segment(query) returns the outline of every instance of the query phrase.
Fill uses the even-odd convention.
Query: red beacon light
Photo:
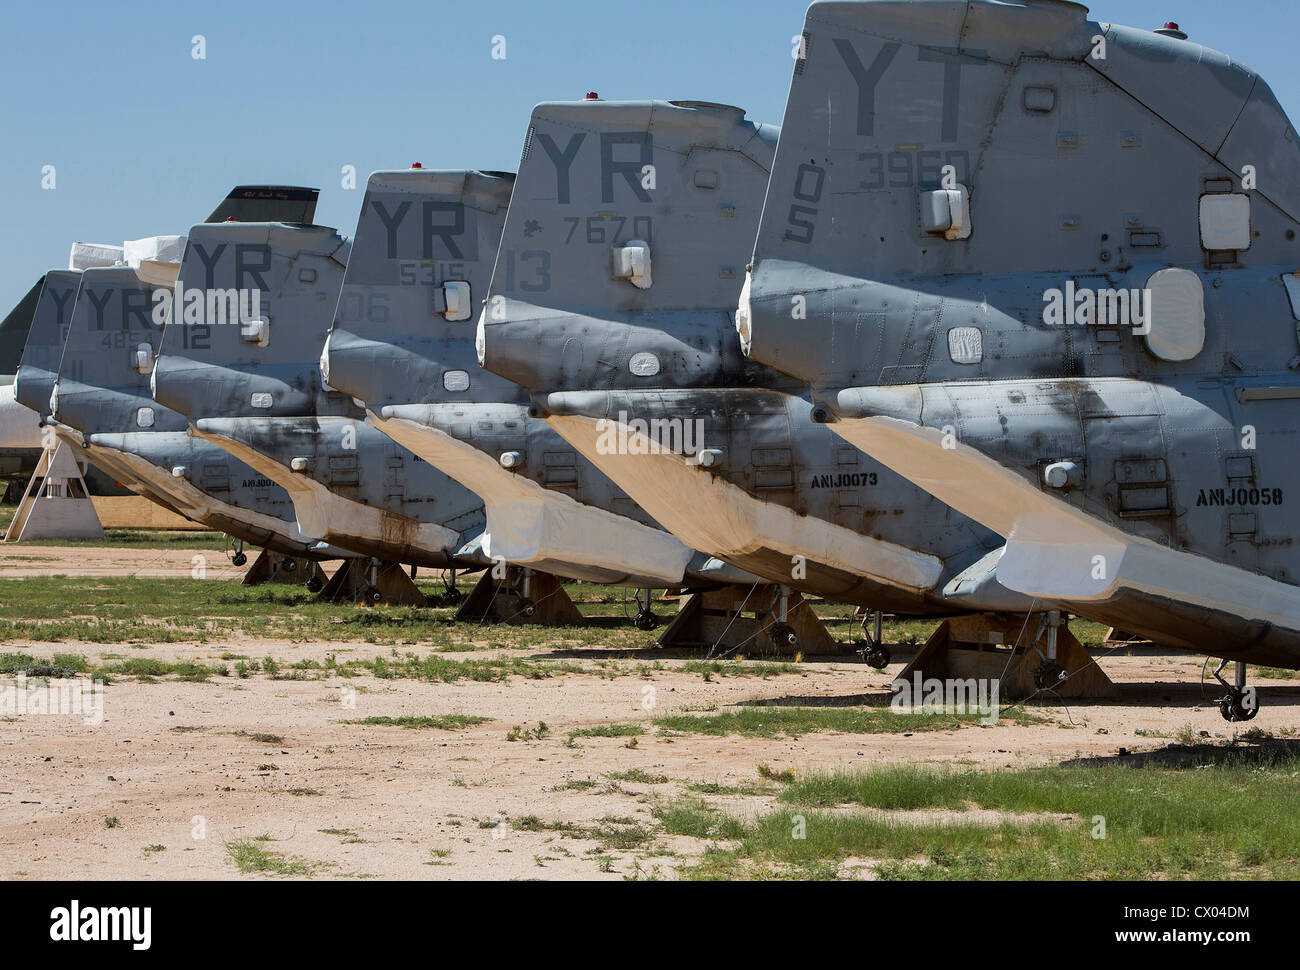
[[[422,163],[418,162],[413,162],[410,169],[417,170],[422,169],[423,167]]]
[[[1188,36],[1181,28],[1178,23],[1170,21],[1165,23],[1162,27],[1158,28],[1153,32],[1179,39],[1186,40]]]
[[[595,92],[591,92],[586,95],[585,100],[590,101],[597,101],[601,100],[599,94]]]

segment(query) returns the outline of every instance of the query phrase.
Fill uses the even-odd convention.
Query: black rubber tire
[[[1060,684],[1065,672],[1058,663],[1046,662],[1035,669],[1033,676],[1036,687],[1040,690],[1046,690],[1053,689]]]
[[[892,656],[888,648],[881,646],[877,646],[866,651],[864,659],[870,668],[880,671],[885,670],[891,662]]]
[[[1260,711],[1258,705],[1248,708],[1243,704],[1241,696],[1230,694],[1220,700],[1220,712],[1226,722],[1233,723],[1244,723],[1254,720]]]

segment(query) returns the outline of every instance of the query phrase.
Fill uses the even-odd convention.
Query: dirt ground
[[[258,846],[314,865],[315,878],[467,879],[622,879],[639,872],[668,879],[700,856],[707,843],[682,837],[657,837],[650,848],[602,850],[595,841],[558,832],[521,830],[510,822],[529,817],[587,827],[611,818],[653,826],[652,809],[683,795],[687,784],[761,785],[759,769],[806,771],[904,762],[962,763],[992,768],[1033,766],[1084,756],[1114,756],[1163,748],[1185,726],[1223,738],[1232,732],[1200,686],[1202,659],[1165,651],[1104,659],[1100,665],[1121,687],[1119,702],[1034,704],[1046,722],[913,734],[813,734],[795,739],[666,735],[650,727],[654,717],[772,698],[803,706],[855,704],[865,694],[883,695],[908,656],[900,650],[890,671],[878,673],[855,661],[805,661],[793,675],[704,679],[673,659],[650,671],[648,652],[620,660],[619,674],[570,673],[543,680],[441,683],[361,677],[314,680],[220,677],[200,683],[122,679],[106,687],[104,723],[88,726],[79,715],[0,717],[0,874],[19,879],[245,879],[228,857],[227,844],[267,836]],[[37,656],[107,653],[212,663],[229,651],[288,664],[307,658],[382,656],[392,649],[363,643],[316,645],[240,639],[237,633],[219,646],[172,644],[137,649],[101,644],[31,644],[22,652]],[[79,550],[43,571],[118,570],[161,556],[189,568],[186,551]],[[1300,727],[1300,681],[1259,682],[1264,707],[1254,726],[1278,733]],[[356,718],[451,715],[490,717],[490,721],[457,731],[349,725]],[[737,814],[755,813],[775,803],[772,795],[751,794],[709,798]],[[572,730],[637,723],[647,729],[633,747],[625,737],[569,737]],[[608,775],[636,769],[669,779],[662,783],[611,780]],[[540,740],[507,740],[512,727],[536,728],[541,721],[550,729]],[[600,649],[563,651],[565,661],[608,658]]]
[[[234,567],[224,553],[211,549],[45,545],[24,544],[0,547],[0,578],[17,578],[59,575],[82,577],[121,576],[131,575],[143,578],[168,578],[190,576],[211,580],[223,580],[241,577],[248,569]],[[195,557],[202,557],[204,570],[195,573]]]

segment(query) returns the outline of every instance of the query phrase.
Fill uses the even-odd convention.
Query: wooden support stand
[[[1149,648],[1155,646],[1147,638],[1111,627],[1106,634],[1104,645],[1106,650],[1121,650],[1125,647],[1132,647]]]
[[[4,538],[5,543],[42,539],[101,540],[106,537],[86,488],[82,473],[69,447],[60,441],[53,449],[45,448]]]
[[[946,620],[897,679],[911,681],[918,671],[923,679],[950,680],[984,679],[1001,681],[1000,694],[1003,701],[1023,699],[1040,691],[1033,674],[1047,658],[1048,633],[1040,627],[1040,615],[1032,615],[1027,625],[1023,616],[995,614],[974,614]],[[1062,698],[1114,698],[1119,694],[1115,686],[1063,623],[1058,627],[1056,664],[1067,674],[1067,679],[1053,682],[1051,692]],[[1006,644],[1021,639],[1013,648]]]
[[[779,586],[746,587],[730,586],[718,590],[690,593],[683,598],[676,617],[657,641],[661,647],[707,648],[734,652],[743,656],[824,656],[853,654],[859,649],[856,645],[837,643],[801,595],[791,590],[787,600],[785,625],[793,631],[797,643],[780,642],[772,635],[779,627]]]
[[[559,627],[581,625],[585,620],[568,595],[559,579],[555,575],[508,566],[505,580],[494,578],[495,569],[486,571],[455,616],[457,622],[494,625],[499,624]]]
[[[427,606],[428,600],[400,564],[380,562],[372,559],[349,559],[344,562],[318,596],[324,602],[383,605]]]
[[[289,585],[305,584],[310,577],[312,564],[310,560],[288,557],[262,550],[247,572],[242,582],[242,586],[254,586],[270,583]]]

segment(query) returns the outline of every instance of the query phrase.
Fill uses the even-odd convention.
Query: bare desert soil
[[[41,577],[55,575],[90,577],[133,575],[142,578],[169,578],[189,576],[210,580],[239,579],[248,569],[234,567],[222,552],[209,548],[205,549],[25,544],[0,548],[0,578]],[[201,558],[203,570],[195,572],[196,559]]]
[[[510,657],[583,664],[583,670],[537,680],[441,683],[368,677],[305,679],[215,677],[203,683],[123,678],[106,686],[104,723],[87,726],[78,715],[0,717],[0,874],[18,879],[243,879],[227,848],[244,840],[308,866],[312,878],[491,879],[620,879],[639,874],[669,878],[701,856],[706,841],[665,835],[635,849],[612,849],[582,832],[606,824],[653,826],[653,808],[683,796],[692,782],[748,788],[745,794],[707,797],[735,814],[754,814],[774,804],[775,790],[759,774],[900,763],[956,763],[992,769],[1048,764],[1083,756],[1113,757],[1166,747],[1185,726],[1225,738],[1233,733],[1200,686],[1202,659],[1171,653],[1108,657],[1101,666],[1122,688],[1120,702],[1033,703],[1046,722],[908,734],[817,734],[794,738],[715,737],[656,731],[651,719],[666,714],[707,711],[764,698],[800,706],[853,705],[867,693],[882,696],[908,656],[900,650],[890,671],[878,673],[855,661],[805,661],[792,674],[712,678],[682,670],[685,661],[589,649],[509,651]],[[215,664],[228,651],[288,664],[305,659],[388,656],[392,648],[363,643],[320,645],[243,639],[234,631],[222,645],[170,644],[136,648],[99,644],[29,644],[22,649],[33,656],[119,654]],[[189,568],[186,551],[75,549],[75,555],[37,568],[47,571],[122,569],[150,557]],[[1253,727],[1284,734],[1300,726],[1300,681],[1258,681],[1265,707]],[[454,715],[491,719],[461,730],[412,729],[345,723],[371,717]],[[575,729],[641,724],[647,732],[633,744],[627,737],[574,737]],[[540,739],[507,739],[514,727],[535,730],[541,722],[549,729]],[[490,649],[454,655],[457,660],[501,655]],[[651,781],[612,780],[637,768]]]

